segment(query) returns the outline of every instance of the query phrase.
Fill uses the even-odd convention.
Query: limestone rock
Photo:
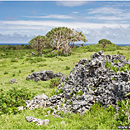
[[[56,77],[62,78],[63,77],[64,79],[65,75],[67,78],[67,75],[60,73],[55,74],[52,70],[49,70],[45,71],[35,72],[30,75],[29,74],[26,78],[26,80],[33,80],[37,82],[41,80],[44,81],[46,81]]]
[[[47,125],[49,122],[49,120],[47,119],[43,120],[41,119],[35,118],[32,116],[27,116],[26,119],[29,123],[32,122],[36,123],[36,125],[43,125],[43,124]]]
[[[129,63],[124,56],[120,55],[104,55],[102,50],[98,52],[91,56],[91,59],[87,60],[88,59],[81,59],[75,66],[71,71],[69,77],[64,76],[60,73],[54,74],[55,73],[49,71],[50,76],[48,77],[62,77],[56,91],[57,94],[52,96],[53,97],[48,98],[44,95],[35,96],[33,100],[31,101],[27,101],[27,107],[32,110],[41,106],[44,104],[46,107],[50,107],[53,111],[53,114],[56,115],[58,111],[63,111],[64,113],[69,112],[76,112],[83,113],[91,107],[94,103],[99,101],[104,107],[108,107],[108,105],[110,105],[117,106],[116,102],[120,100],[130,98],[130,96],[126,96],[126,94],[130,92],[130,71],[126,70],[123,72],[124,71],[119,71],[115,72],[108,67],[106,69],[107,62],[110,62],[112,66],[119,68],[117,69],[119,70],[127,64],[130,65]],[[41,75],[39,72],[35,73],[31,76],[34,77],[40,77],[41,80],[46,78],[41,78],[45,74]]]
[[[17,83],[16,79],[14,78],[12,79],[11,79],[10,83],[13,84],[13,83]]]

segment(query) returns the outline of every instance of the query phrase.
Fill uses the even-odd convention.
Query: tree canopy
[[[109,40],[105,39],[102,39],[98,41],[98,44],[102,44],[103,46],[103,48],[105,48],[107,44],[111,44],[113,43]]]
[[[36,50],[38,53],[38,55],[41,55],[41,52],[44,47],[48,46],[49,42],[50,44],[50,39],[47,39],[49,38],[45,36],[41,36],[39,35],[35,37],[30,41],[29,42],[30,46],[35,49],[36,49]]]
[[[57,57],[59,54],[59,49],[64,46],[64,48],[66,44],[70,45],[70,43],[73,43],[77,41],[82,41],[86,42],[87,41],[85,37],[82,33],[83,32],[77,32],[79,31],[74,32],[74,30],[66,27],[56,27],[58,28],[54,28],[45,35],[49,38],[52,39],[52,43],[51,44],[53,48],[54,46],[57,50]]]

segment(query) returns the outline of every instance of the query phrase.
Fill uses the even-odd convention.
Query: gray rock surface
[[[31,100],[27,100],[26,103],[26,107],[30,109],[31,110],[37,109],[39,107],[43,107],[43,104],[45,106],[47,102],[48,98],[45,94],[41,94],[43,95],[38,95],[33,98],[33,100],[29,101]]]
[[[130,71],[126,70],[120,72],[119,70],[126,65],[126,64],[130,66],[129,62],[125,58],[124,56],[120,55],[104,55],[102,50],[98,52],[91,56],[91,59],[87,60],[88,59],[81,59],[75,66],[71,71],[69,76],[67,79],[63,78],[60,83],[57,87],[57,91],[56,89],[57,94],[49,98],[35,98],[31,101],[27,103],[27,107],[28,106],[31,106],[31,110],[33,108],[37,108],[37,104],[34,102],[38,102],[39,106],[44,104],[46,106],[50,107],[53,111],[52,115],[56,115],[59,110],[63,111],[64,113],[69,112],[76,112],[83,113],[91,107],[94,103],[99,101],[105,108],[109,105],[117,106],[116,102],[120,100],[130,98],[130,96],[126,96],[126,94],[130,92]],[[107,69],[106,66],[106,61],[111,63],[111,65],[116,67],[118,68],[117,72],[115,72],[108,67]],[[59,90],[63,90],[59,92]],[[29,103],[32,105],[28,105]],[[61,74],[56,74],[59,75]]]
[[[14,78],[12,78],[10,82],[11,84],[16,83],[17,83],[16,79]]]
[[[29,75],[26,77],[26,80],[33,80],[37,82],[39,81],[42,80],[42,81],[46,81],[59,76],[58,77],[63,79],[64,77],[67,77],[67,75],[60,73],[55,74],[52,70],[47,70],[47,71],[34,72],[34,73],[32,73],[31,75]],[[63,78],[62,77],[63,77]]]
[[[47,125],[49,122],[49,120],[47,119],[43,120],[41,119],[35,118],[32,116],[27,116],[26,119],[29,123],[32,122],[36,123],[36,125],[43,125],[43,124]]]

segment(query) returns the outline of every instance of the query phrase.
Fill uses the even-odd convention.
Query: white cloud
[[[111,22],[109,21],[114,22],[115,22],[115,21],[119,23],[129,23],[130,17],[130,10],[126,9],[122,9],[111,7],[101,7],[103,8],[98,8],[86,10],[89,12],[86,12],[90,15],[92,15],[85,18],[91,20],[100,20],[100,22],[105,22],[103,21],[107,22]]]
[[[101,7],[103,8],[90,9],[88,10],[88,14],[117,14],[115,15],[119,14],[122,14],[123,12],[121,9],[108,7]]]
[[[78,14],[80,12],[75,11],[71,13],[75,14]]]
[[[85,4],[89,2],[86,1],[60,1],[56,2],[57,5],[71,7],[80,6]]]
[[[105,38],[110,40],[114,43],[130,43],[130,24],[112,24],[114,23],[108,24],[89,23],[81,22],[69,22],[51,21],[0,21],[0,36],[1,42],[25,42],[25,43],[27,42],[33,37],[37,35],[44,35],[53,28],[56,27],[63,26],[71,28],[74,28],[75,30],[82,31],[85,35],[88,40],[88,43],[97,43],[99,39]],[[28,35],[25,35],[26,34]]]
[[[0,40],[1,38],[0,42],[3,43],[28,43],[34,36],[35,35],[30,36],[26,35],[22,35],[18,33],[13,33],[12,35],[8,34],[3,34],[5,35],[1,34],[0,35]]]
[[[78,30],[82,30],[82,31],[85,35],[89,43],[99,43],[97,42],[101,39],[105,39],[104,38],[109,40],[116,44],[130,44],[130,39],[129,41],[130,37],[130,34],[129,36],[130,30],[130,26],[127,28],[121,27],[117,28],[103,27],[99,29],[87,29],[81,28]]]
[[[21,17],[34,18],[44,18],[57,19],[72,19],[72,17],[67,15],[48,15],[46,16],[23,16]]]
[[[34,27],[34,29],[37,28],[42,28],[42,26],[54,27],[63,26],[69,27],[72,28],[78,28],[82,27],[87,28],[101,28],[105,26],[107,27],[118,28],[120,26],[124,27],[128,27],[130,25],[128,24],[114,24],[116,23],[110,24],[95,23],[79,22],[69,22],[53,21],[0,21],[0,26],[1,24],[0,29],[2,26],[2,29],[5,25],[8,26],[12,26],[12,29],[14,25],[16,29],[17,26],[17,28],[20,27],[18,28],[23,29],[23,25],[25,30],[25,28],[31,28],[33,29]]]

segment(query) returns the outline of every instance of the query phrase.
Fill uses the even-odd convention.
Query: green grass
[[[84,58],[89,59],[92,54],[94,54],[94,50],[93,50],[95,46],[91,46],[93,47],[84,47],[73,49],[72,50],[72,55],[67,57],[62,56],[59,58],[54,57],[50,58],[43,57],[31,56],[32,51],[36,53],[34,50],[26,50],[28,49],[22,50],[0,50],[0,89],[2,89],[6,91],[13,87],[23,88],[24,87],[29,89],[32,93],[36,93],[36,95],[38,95],[44,93],[48,96],[51,96],[51,93],[54,89],[50,87],[51,81],[41,81],[37,82],[33,81],[27,81],[26,78],[28,75],[38,71],[45,70],[52,70],[56,73],[61,72],[68,75],[74,66],[80,59]],[[4,114],[0,116],[0,129],[117,129],[117,125],[118,123],[115,118],[115,116],[108,111],[102,108],[99,109],[101,110],[99,110],[88,112],[87,111],[85,115],[73,114],[62,114],[63,118],[56,118],[51,115],[44,117],[46,114],[46,109],[30,110],[25,110],[20,113],[21,114],[12,115]],[[25,119],[26,116],[33,116],[37,118],[44,119],[49,119],[50,121],[49,125],[38,126],[34,123],[28,123]],[[111,55],[116,54],[119,52],[121,53],[129,59],[130,57],[130,48],[128,47],[121,47],[117,50],[111,51],[107,51],[105,50],[104,54],[109,54]],[[17,78],[15,79],[19,82],[14,84],[10,84],[10,80],[13,78]],[[60,124],[61,120],[67,122],[64,124]],[[48,51],[44,50],[43,52],[47,53]],[[96,51],[102,47],[100,47],[95,50]],[[34,62],[29,62],[32,61]]]

